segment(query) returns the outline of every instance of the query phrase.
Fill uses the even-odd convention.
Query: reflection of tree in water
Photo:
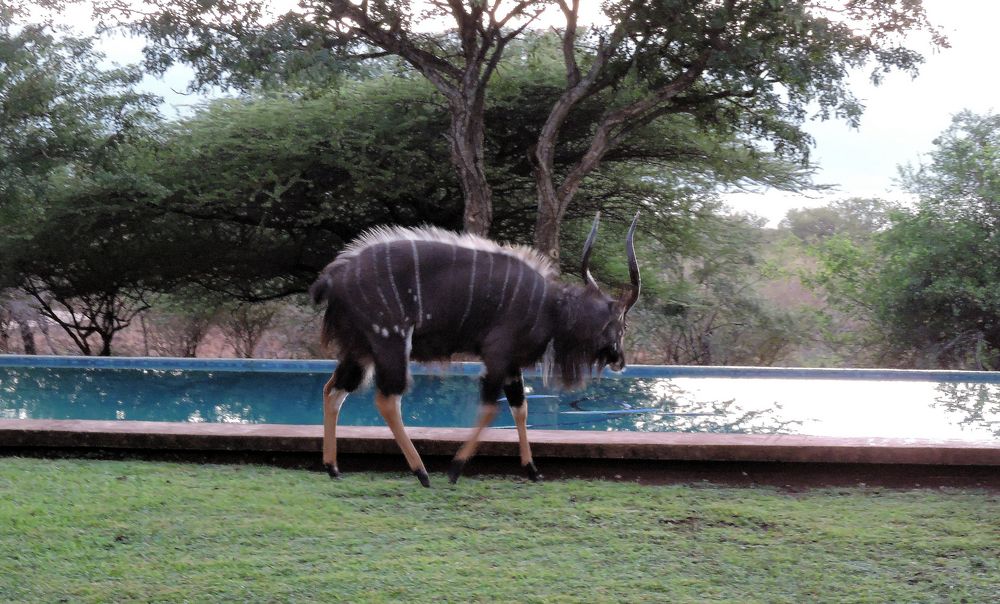
[[[703,400],[667,379],[603,379],[592,381],[586,389],[573,393],[558,393],[544,389],[538,380],[530,382],[534,392],[541,394],[554,394],[558,396],[558,406],[556,425],[546,425],[552,423],[552,412],[548,418],[529,417],[529,422],[536,428],[561,428],[591,430],[609,430],[661,432],[755,433],[762,434],[787,433],[800,425],[801,421],[787,420],[780,417],[781,407],[776,403],[773,408],[758,410],[745,410],[734,400]],[[532,409],[537,407],[532,401]]]
[[[329,376],[316,373],[284,373],[180,371],[0,368],[0,417],[56,419],[145,420],[151,421],[316,424],[322,423],[321,390]],[[666,379],[596,379],[581,391],[565,392],[544,388],[539,379],[528,379],[529,424],[537,429],[768,433],[786,432],[800,422],[782,420],[776,413],[781,409],[745,410],[734,400],[701,400]],[[478,378],[472,376],[417,375],[402,405],[404,421],[409,426],[473,427],[479,408]],[[350,395],[341,412],[340,425],[384,425],[372,402],[372,387]],[[514,425],[507,405],[503,403],[494,426]]]
[[[957,423],[964,428],[975,430],[985,430],[1000,438],[1000,384],[972,383],[941,383],[936,385],[937,395],[935,399],[936,405],[952,413],[963,416]]]
[[[133,369],[111,370],[31,368],[24,369],[0,368],[0,417],[16,417],[46,419],[142,420],[183,422],[192,421],[245,423],[316,423],[321,420],[320,392],[324,379],[320,376],[301,374],[279,374],[222,372],[137,370]]]

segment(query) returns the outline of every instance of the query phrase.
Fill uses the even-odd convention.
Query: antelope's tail
[[[333,286],[333,282],[331,277],[328,272],[324,271],[312,285],[309,289],[309,294],[314,304],[319,304],[329,299],[330,294]]]
[[[328,302],[323,318],[320,338],[322,346],[325,348],[329,347],[330,343],[335,340],[335,318],[336,312],[332,304],[334,289],[334,282],[329,270],[324,270],[319,276],[309,289],[309,295],[314,304],[318,305],[324,302]]]

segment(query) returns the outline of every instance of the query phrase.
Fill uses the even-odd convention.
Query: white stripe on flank
[[[503,284],[499,300],[498,301],[497,310],[500,310],[503,304],[505,294],[507,287],[510,269],[510,265],[512,260],[508,258],[505,273]]]
[[[372,248],[373,256],[373,268],[375,272],[375,280],[376,290],[383,304],[384,314],[389,314],[389,304],[381,289],[377,274],[377,251],[379,248]],[[382,332],[385,332],[384,328]]]
[[[465,310],[459,325],[459,329],[460,331],[463,325],[468,316],[471,309],[473,298],[475,282],[477,250],[473,247],[472,252],[473,256],[472,257],[468,298]]]
[[[489,270],[487,280],[486,279],[488,289],[487,294],[486,300],[484,300],[484,303],[488,301],[490,297],[491,292],[493,288],[492,281],[492,276],[494,260],[494,253],[488,253],[489,263]]]
[[[537,289],[538,279],[532,279],[532,286],[531,291],[529,295],[529,300],[527,305],[525,308],[526,313],[530,312],[534,299],[535,293]]]
[[[516,303],[516,298],[523,277],[524,265],[523,263],[518,262],[518,266],[519,270],[518,272],[518,276],[515,287],[512,293],[510,301],[512,304]]]
[[[386,265],[391,286],[396,300],[400,310],[400,320],[406,321],[406,313],[393,273],[391,259],[391,248],[388,242],[385,246],[386,252]]]
[[[535,317],[531,328],[528,335],[535,333],[534,332],[537,327],[542,311],[544,305],[545,299],[547,292],[547,278],[543,282],[543,290],[539,302],[537,309],[535,311]]]
[[[404,338],[404,345],[405,355],[408,360],[412,350],[412,337],[414,332],[414,328],[411,324],[405,333]]]
[[[356,288],[363,300],[365,307],[369,308],[372,306],[362,285],[360,273],[361,260],[358,257],[355,261],[355,268],[354,272],[355,274]]]
[[[413,257],[414,266],[417,309],[417,326],[419,327],[423,320],[423,315],[420,276],[418,251],[414,240],[410,240]]]

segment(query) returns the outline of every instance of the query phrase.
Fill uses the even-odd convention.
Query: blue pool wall
[[[924,381],[939,382],[1000,383],[1000,372],[892,369],[767,367],[646,365],[630,365],[622,374],[605,370],[602,375],[606,379],[702,377],[707,378],[759,378],[825,380]],[[165,371],[223,371],[313,373],[331,374],[336,366],[335,360],[236,359],[151,357],[106,357],[19,355],[0,355],[0,367],[104,369],[141,369]],[[434,365],[411,364],[411,372],[415,375],[437,375],[478,376],[482,370],[482,364],[474,362],[453,362]],[[529,377],[535,373],[529,370],[525,372]]]

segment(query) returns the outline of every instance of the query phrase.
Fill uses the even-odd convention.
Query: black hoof
[[[423,487],[428,488],[430,487],[429,477],[426,471],[423,468],[413,471],[414,474],[420,482]]]
[[[330,464],[324,464],[324,468],[325,468],[328,474],[331,479],[339,479],[341,474],[339,470],[336,465]]]
[[[531,481],[536,482],[542,481],[543,477],[539,472],[533,462],[530,462],[522,466],[522,467]]]
[[[461,475],[463,469],[467,461],[468,460],[461,460],[456,458],[452,460],[448,473],[450,484],[456,484]]]

